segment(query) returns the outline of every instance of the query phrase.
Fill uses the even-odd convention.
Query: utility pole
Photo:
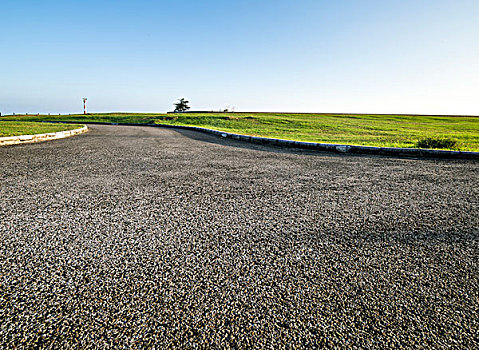
[[[84,113],[82,114],[86,114],[86,103],[87,99],[85,96],[83,99],[83,111]]]

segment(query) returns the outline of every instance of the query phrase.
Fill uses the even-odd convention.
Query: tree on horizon
[[[185,100],[185,98],[180,98],[177,103],[174,104],[175,108],[174,112],[184,112],[191,108],[188,105],[189,101]]]

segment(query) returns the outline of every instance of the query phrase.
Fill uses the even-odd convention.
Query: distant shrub
[[[443,138],[426,138],[419,140],[416,144],[417,149],[418,148],[422,148],[437,149],[442,148],[447,149],[451,149],[455,147],[457,143],[457,141],[451,139]]]
[[[157,117],[157,119],[167,121],[174,121],[178,120],[178,117],[176,116],[159,116],[161,117]]]

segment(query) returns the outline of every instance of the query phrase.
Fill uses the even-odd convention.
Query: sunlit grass
[[[302,141],[359,145],[394,147],[417,147],[423,140],[430,139],[455,141],[445,145],[453,145],[446,149],[479,151],[479,117],[423,116],[381,115],[325,114],[247,113],[188,113],[176,114],[106,113],[102,114],[49,116],[42,115],[10,116],[1,118],[11,119],[34,120],[54,120],[83,122],[141,123],[145,124],[154,123],[160,124],[196,126],[242,134]]]
[[[0,120],[0,137],[13,136],[28,135],[48,133],[70,130],[77,129],[82,127],[82,125],[76,124],[53,124],[33,122],[22,122],[4,121]]]

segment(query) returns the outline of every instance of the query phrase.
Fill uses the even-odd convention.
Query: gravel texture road
[[[113,348],[117,349],[210,348],[240,349],[317,348],[479,348],[479,161],[397,159],[384,157],[329,154],[252,145],[188,131],[143,127],[96,126],[87,134],[47,143],[0,148],[0,348]]]

